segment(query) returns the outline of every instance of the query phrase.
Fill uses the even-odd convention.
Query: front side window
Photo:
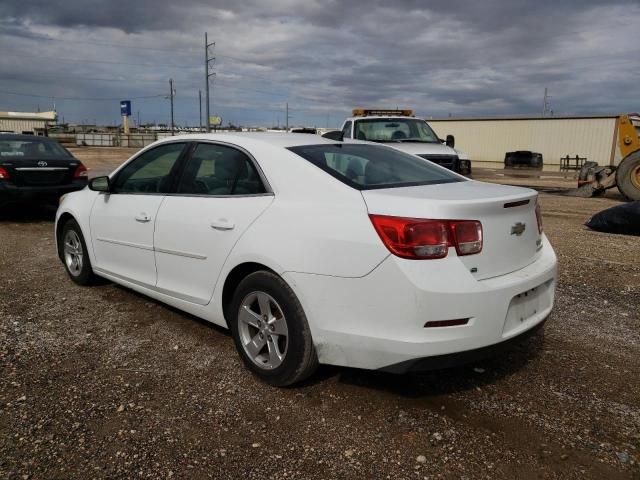
[[[178,193],[201,195],[248,195],[266,193],[265,188],[255,167],[246,154],[234,148],[222,145],[201,143],[197,146],[186,167],[178,188]]]
[[[358,120],[355,125],[355,138],[357,139],[378,142],[400,142],[423,143],[440,143],[437,136],[424,120],[413,118],[395,118],[389,119],[377,118]]]
[[[451,172],[436,165],[400,151],[382,146],[361,144],[323,144],[306,146],[290,147],[289,150],[315,165],[349,186],[361,190],[457,182],[466,180]]]
[[[171,173],[185,147],[185,143],[170,143],[153,148],[143,153],[129,163],[118,173],[114,183],[114,192],[119,193],[167,193],[171,190],[172,178]]]

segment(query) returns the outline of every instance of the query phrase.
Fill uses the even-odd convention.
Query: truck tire
[[[623,159],[616,170],[616,182],[619,190],[628,200],[635,201],[640,200],[640,150],[637,150]]]

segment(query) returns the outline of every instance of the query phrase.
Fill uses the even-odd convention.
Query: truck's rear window
[[[465,179],[428,161],[384,146],[360,144],[322,144],[317,145],[290,147],[289,150],[307,160],[347,185],[360,190],[424,185],[465,181]]]

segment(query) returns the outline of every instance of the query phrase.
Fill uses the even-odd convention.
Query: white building
[[[455,147],[468,154],[475,167],[502,167],[506,152],[525,150],[542,153],[544,162],[545,170],[558,170],[561,157],[571,156],[585,157],[590,161],[597,161],[600,165],[617,164],[621,160],[617,145],[617,115],[594,115],[588,116],[522,117],[498,118],[460,118],[426,119],[441,139],[450,134],[455,135]]]
[[[47,129],[55,125],[57,118],[57,113],[53,111],[35,113],[25,112],[4,112],[0,111],[0,132],[5,133],[31,134],[40,135],[44,135]]]

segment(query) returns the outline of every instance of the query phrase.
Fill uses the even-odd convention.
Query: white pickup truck
[[[445,142],[438,137],[425,120],[414,117],[412,110],[379,110],[353,109],[353,116],[346,119],[341,129],[342,139],[350,139],[363,140],[387,144],[401,151],[422,157],[458,173],[471,174],[471,163],[467,155],[454,149],[455,140],[452,135],[448,135]],[[341,134],[338,132],[329,132],[326,136],[333,137]]]

